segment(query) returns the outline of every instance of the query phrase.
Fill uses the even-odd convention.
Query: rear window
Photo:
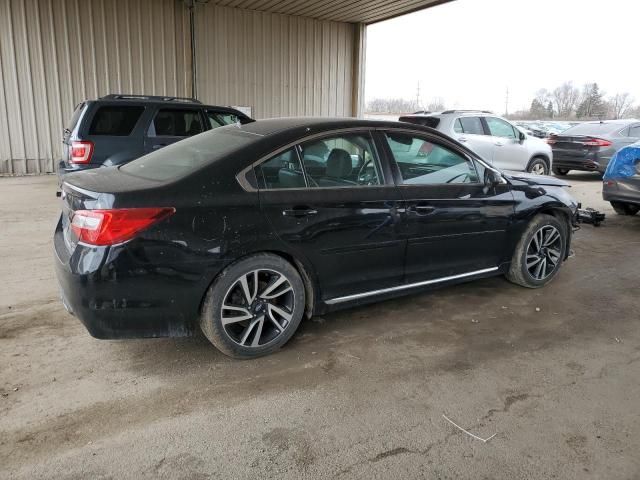
[[[130,135],[144,110],[143,106],[102,106],[96,112],[91,123],[89,131],[89,135],[126,136]]]
[[[76,106],[76,107],[71,118],[71,119],[66,128],[69,131],[73,131],[73,130],[86,106],[86,104],[85,103],[81,103]]]
[[[625,125],[613,123],[584,123],[573,126],[560,134],[564,136],[579,135],[600,135],[612,133],[622,129]]]
[[[240,149],[256,141],[256,135],[242,131],[235,125],[216,129],[178,142],[139,158],[120,167],[121,171],[141,178],[158,181],[167,181],[183,177],[216,162],[232,152]]]

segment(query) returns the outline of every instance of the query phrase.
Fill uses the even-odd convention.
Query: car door
[[[402,281],[403,272],[404,244],[398,235],[399,212],[401,205],[400,194],[381,162],[370,131],[365,130],[331,134],[312,138],[278,152],[255,168],[259,184],[261,208],[280,240],[288,250],[307,259],[313,265],[320,287],[322,297],[332,303],[351,295],[396,285]]]
[[[487,116],[483,117],[488,129],[490,136],[495,146],[493,160],[493,165],[500,169],[520,171],[525,171],[530,159],[527,149],[520,138],[520,132],[509,123],[499,118]]]
[[[494,151],[496,147],[494,140],[486,133],[484,124],[478,116],[466,116],[464,117],[459,117],[455,120],[454,125],[455,138],[477,154],[484,160],[489,163],[493,163]]]
[[[167,106],[158,109],[152,119],[147,130],[144,142],[145,152],[148,153],[181,140],[200,133],[204,131],[202,114],[199,108],[195,107],[171,107]]]
[[[405,264],[405,281],[409,283],[491,271],[496,270],[506,259],[507,231],[514,214],[514,198],[507,183],[491,186],[484,183],[486,167],[452,144],[424,133],[387,130],[384,134],[387,154],[393,159],[396,180],[405,203],[405,209],[402,215],[402,235],[407,241]]]

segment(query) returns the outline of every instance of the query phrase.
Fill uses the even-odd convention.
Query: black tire
[[[300,324],[305,308],[305,290],[303,282],[295,267],[279,256],[270,254],[255,254],[233,263],[222,272],[210,287],[205,297],[200,317],[200,327],[211,343],[223,353],[231,357],[245,359],[254,358],[272,353],[282,347],[292,336]],[[284,282],[273,288],[281,278],[285,278]],[[266,297],[277,295],[270,299]]]
[[[571,170],[564,168],[559,168],[553,167],[552,170],[555,175],[560,176],[566,176],[569,172]]]
[[[612,201],[611,205],[616,213],[620,215],[632,216],[637,214],[640,210],[640,206],[628,203]]]
[[[553,216],[545,214],[539,214],[533,218],[523,234],[514,252],[509,270],[506,275],[509,281],[527,288],[540,288],[550,282],[557,274],[564,260],[567,246],[567,241],[569,230],[567,223]],[[553,243],[548,247],[542,247],[536,250],[536,240],[540,241],[540,237],[533,238],[542,231],[543,239],[546,232],[551,233],[553,228],[559,234],[559,241]],[[543,265],[544,273],[543,278],[536,278],[535,271],[539,265]],[[546,266],[552,267],[552,258],[556,261],[552,269]],[[531,267],[527,262],[530,257],[536,257],[530,260]],[[534,263],[538,257],[540,263]]]
[[[534,157],[530,162],[527,168],[527,172],[540,175],[549,175],[549,168],[547,162],[543,158],[539,157]]]

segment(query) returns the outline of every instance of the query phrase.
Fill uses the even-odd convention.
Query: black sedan
[[[67,175],[62,186],[62,213],[54,235],[57,275],[65,306],[82,321],[92,335],[104,339],[192,335],[198,325],[215,346],[228,355],[245,358],[271,353],[290,339],[303,317],[457,282],[501,274],[524,287],[539,288],[554,278],[568,254],[577,205],[561,180],[548,177],[502,173],[447,136],[429,128],[402,123],[344,119],[290,118],[227,126],[203,133],[123,165]]]

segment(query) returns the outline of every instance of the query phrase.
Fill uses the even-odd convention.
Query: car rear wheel
[[[612,201],[611,204],[615,212],[620,215],[630,215],[628,216],[636,215],[640,210],[640,206],[632,204],[622,202],[618,202]]]
[[[571,170],[564,168],[555,168],[555,166],[552,170],[555,175],[562,176],[566,176],[569,172]]]
[[[236,262],[224,270],[208,291],[203,306],[200,318],[200,325],[203,332],[213,345],[226,355],[236,358],[253,358],[272,353],[284,345],[296,331],[303,316],[305,305],[305,291],[303,282],[298,272],[290,263],[278,256],[269,254],[257,254]]]
[[[527,169],[528,172],[537,175],[548,175],[549,171],[548,167],[546,163],[543,158],[535,157],[530,163]]]
[[[513,255],[510,268],[506,276],[512,282],[528,288],[539,288],[550,282],[557,274],[564,260],[568,233],[568,225],[551,215],[539,214],[531,221],[520,240]]]

